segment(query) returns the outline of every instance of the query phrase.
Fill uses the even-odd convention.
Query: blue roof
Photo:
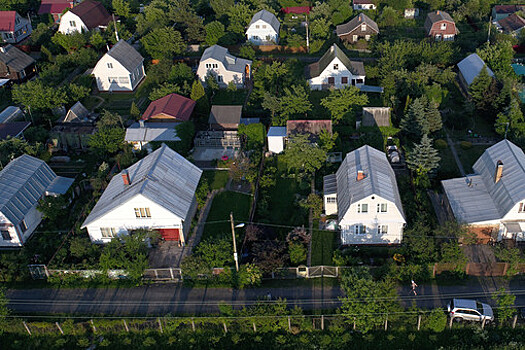
[[[494,75],[490,68],[486,65],[484,61],[475,53],[473,53],[458,63],[458,67],[463,77],[469,86],[473,82],[475,78],[479,75],[482,70],[484,66],[486,66],[488,74],[494,78]]]
[[[286,137],[287,135],[287,128],[285,127],[279,127],[273,126],[269,128],[267,135],[269,137]]]

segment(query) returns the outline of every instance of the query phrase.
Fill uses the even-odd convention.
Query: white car
[[[461,320],[482,322],[484,319],[486,322],[490,322],[494,321],[494,314],[492,309],[490,305],[475,300],[465,299],[452,299],[450,303],[447,306],[449,315],[452,319]]]

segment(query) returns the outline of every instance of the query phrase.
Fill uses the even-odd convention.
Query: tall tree
[[[475,105],[477,110],[483,112],[492,112],[493,107],[494,103],[497,98],[497,94],[496,81],[488,73],[487,68],[485,65],[477,77],[473,81],[469,87],[469,93]]]
[[[31,81],[29,81],[23,84],[16,85],[13,87],[12,94],[13,101],[27,107],[34,109],[43,110],[55,108],[68,102],[67,95],[63,88],[58,88],[47,86],[39,79]]]
[[[504,112],[498,114],[495,125],[495,129],[497,133],[501,135],[505,135],[508,131],[508,135],[514,138],[519,138],[525,136],[525,122],[524,118],[519,101],[514,97],[513,97],[510,104]]]
[[[244,35],[246,26],[247,26],[252,18],[253,12],[248,5],[243,2],[239,2],[232,6],[228,9],[229,21],[230,23],[227,30],[240,35]]]
[[[235,2],[234,0],[210,0],[210,4],[212,8],[215,13],[217,18],[219,18],[227,14],[228,14],[229,9],[233,6],[234,6]]]
[[[214,21],[209,23],[205,26],[206,36],[205,43],[210,46],[217,44],[221,37],[222,38],[225,34],[225,30],[224,26],[221,22],[217,21]]]
[[[69,53],[70,53],[82,47],[87,43],[87,39],[86,34],[80,32],[76,32],[69,34],[64,34],[58,31],[50,40],[55,44],[61,46]]]
[[[308,93],[305,87],[300,85],[294,85],[290,88],[284,88],[284,95],[280,98],[281,110],[281,115],[283,118],[282,122],[284,123],[289,117],[295,114],[303,114],[311,110],[312,104],[310,103]]]
[[[130,13],[130,5],[128,1],[122,0],[112,0],[112,7],[114,8],[115,12],[118,16],[125,17],[129,17]]]
[[[321,101],[321,105],[328,109],[332,116],[332,120],[335,124],[339,122],[349,113],[354,113],[357,107],[366,105],[368,102],[368,98],[366,94],[361,93],[357,87],[353,86],[348,86],[342,89],[335,89],[330,92],[329,96],[322,99]]]
[[[145,49],[151,57],[155,59],[170,58],[177,54],[181,54],[186,47],[182,37],[181,33],[170,27],[158,28],[146,35],[140,40]]]
[[[408,168],[416,173],[416,174],[425,176],[430,172],[438,167],[441,159],[438,154],[437,150],[433,148],[432,139],[427,136],[429,135],[424,134],[421,140],[420,144],[416,144],[412,151],[409,152],[406,161]]]
[[[326,151],[320,148],[316,143],[312,143],[309,138],[309,135],[303,134],[296,134],[298,135],[291,136],[282,157],[286,164],[288,171],[293,171],[299,176],[305,175],[310,176],[314,175],[317,170],[321,168],[326,161],[327,155]]]

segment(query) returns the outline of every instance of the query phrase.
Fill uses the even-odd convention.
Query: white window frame
[[[366,225],[359,224],[355,224],[354,227],[354,234],[359,235],[366,234]]]
[[[388,209],[388,203],[378,203],[377,206],[377,212],[380,213],[386,213]]]
[[[368,204],[366,203],[361,203],[357,205],[357,212],[360,213],[368,213]]]
[[[112,227],[101,227],[100,229],[102,238],[113,238],[117,236],[117,229]]]
[[[361,31],[366,31],[367,28],[365,27],[367,27],[366,24],[362,23],[364,24],[361,24]]]
[[[388,234],[388,225],[378,225],[377,229],[377,233],[380,234]]]

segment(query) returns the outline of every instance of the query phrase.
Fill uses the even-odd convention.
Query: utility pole
[[[233,216],[233,212],[230,212],[230,219],[232,232],[233,246],[233,252],[236,270],[237,272],[239,271],[238,256],[237,254],[236,243],[235,228]]]
[[[307,51],[309,54],[309,37],[308,22],[308,18],[307,14],[305,15],[306,21],[306,39]]]
[[[112,14],[113,24],[114,22],[114,28],[115,32],[116,42],[119,42],[119,38],[118,33],[117,26],[114,14]]]
[[[490,16],[489,22],[489,26],[488,33],[487,42],[489,42],[490,38],[491,29],[492,23],[492,16]]]

